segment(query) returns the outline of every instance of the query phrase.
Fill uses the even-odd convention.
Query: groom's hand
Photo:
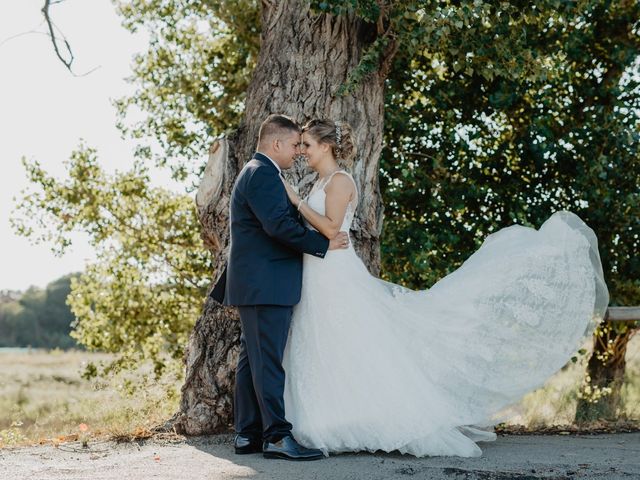
[[[347,232],[341,231],[330,241],[328,250],[343,249],[348,248],[349,244],[349,237]]]

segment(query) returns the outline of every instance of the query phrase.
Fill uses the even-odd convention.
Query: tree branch
[[[45,18],[49,30],[49,34],[56,54],[61,61],[67,68],[67,69],[73,73],[71,66],[73,62],[74,58],[70,45],[64,36],[63,37],[64,44],[70,56],[69,61],[62,57],[58,43],[58,39],[55,34],[54,29],[54,24],[49,13],[50,6],[59,3],[65,0],[45,0],[44,6],[41,10]]]
[[[60,3],[66,0],[45,0],[44,6],[41,10],[45,18],[49,32],[49,36],[51,39],[56,54],[59,59],[72,74],[77,77],[86,76],[101,67],[99,66],[94,68],[82,74],[76,74],[72,69],[72,64],[74,60],[74,56],[69,43],[62,34],[62,40],[70,56],[70,60],[67,60],[62,56],[58,42],[59,42],[59,38],[55,36],[54,28],[61,33],[59,29],[55,25],[50,15],[50,6]]]

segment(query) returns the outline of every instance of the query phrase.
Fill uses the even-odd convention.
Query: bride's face
[[[301,152],[307,159],[309,167],[313,169],[329,155],[330,145],[317,142],[307,131],[302,134]]]

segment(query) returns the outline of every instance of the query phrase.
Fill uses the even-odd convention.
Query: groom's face
[[[283,169],[287,169],[293,166],[296,158],[300,152],[300,133],[292,131],[288,134],[281,137],[278,141],[278,164]]]

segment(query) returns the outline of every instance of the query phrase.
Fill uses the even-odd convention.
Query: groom
[[[240,352],[236,372],[234,411],[236,435],[234,445],[236,454],[263,453],[264,458],[282,458],[292,460],[315,460],[323,457],[321,450],[305,448],[296,442],[291,433],[292,425],[286,420],[283,400],[285,377],[282,361],[294,305],[300,301],[302,277],[302,253],[323,258],[328,249],[348,248],[348,236],[342,231],[333,239],[329,240],[319,233],[305,227],[296,209],[290,202],[280,176],[283,170],[291,167],[299,153],[301,129],[292,119],[283,115],[270,115],[260,127],[257,151],[238,176],[231,194],[230,209],[230,249],[225,281],[225,273],[212,293],[213,298],[224,304],[238,306],[241,323]]]

